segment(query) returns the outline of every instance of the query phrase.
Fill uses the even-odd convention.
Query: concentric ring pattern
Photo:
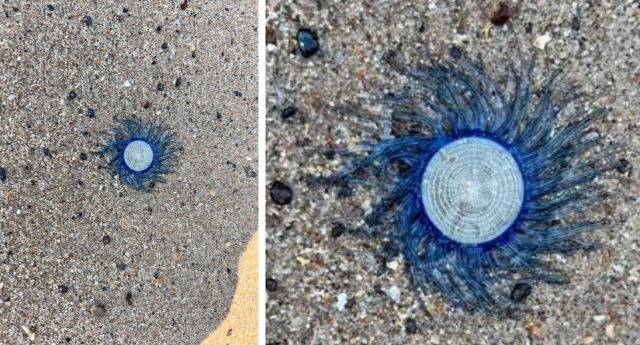
[[[485,243],[495,239],[508,230],[517,218],[522,206],[525,189],[521,171],[513,156],[501,145],[489,139],[477,137],[468,137],[454,141],[439,149],[429,162],[423,176],[421,196],[428,217],[437,229],[445,236],[459,243],[472,245]]]
[[[153,150],[149,144],[142,140],[137,140],[130,143],[125,149],[124,156],[125,164],[132,170],[138,172],[146,170],[152,163],[154,157]]]

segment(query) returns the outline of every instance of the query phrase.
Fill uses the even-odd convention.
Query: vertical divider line
[[[259,289],[259,344],[266,345],[266,290],[264,282],[266,281],[266,177],[266,11],[266,0],[258,0],[259,38],[258,37],[259,60],[258,64],[259,76],[259,143],[258,147],[259,151],[259,191],[258,195],[259,211],[259,245],[258,249],[259,265],[259,279],[258,283]]]

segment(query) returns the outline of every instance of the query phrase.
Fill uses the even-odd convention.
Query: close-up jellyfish
[[[570,255],[579,250],[591,250],[597,246],[583,233],[602,228],[605,222],[589,217],[589,210],[605,197],[597,178],[614,166],[607,161],[613,151],[602,142],[602,136],[592,130],[592,124],[603,117],[604,110],[585,107],[569,113],[562,110],[580,97],[577,87],[567,80],[559,80],[560,72],[552,71],[535,97],[532,88],[533,61],[524,64],[523,72],[511,67],[508,87],[502,87],[486,73],[481,62],[468,57],[457,48],[452,48],[450,58],[439,62],[432,58],[430,65],[416,68],[404,68],[391,57],[389,61],[397,71],[416,82],[399,94],[387,94],[383,102],[392,109],[391,120],[392,134],[377,141],[359,142],[356,150],[341,151],[345,163],[333,174],[321,180],[325,183],[339,185],[358,185],[365,181],[384,193],[367,218],[367,224],[382,229],[378,232],[383,239],[397,245],[408,264],[408,273],[414,286],[420,290],[439,292],[447,301],[468,311],[480,310],[500,317],[526,308],[511,296],[514,285],[535,281],[557,284],[566,283],[570,280],[564,272],[545,261],[546,254]]]

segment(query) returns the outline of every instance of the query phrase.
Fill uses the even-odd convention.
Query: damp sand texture
[[[547,1],[379,1],[327,2],[282,0],[266,2],[266,86],[266,181],[271,193],[266,205],[266,274],[270,279],[267,303],[267,343],[284,344],[639,344],[638,320],[640,313],[640,258],[637,254],[640,225],[637,175],[639,140],[640,92],[639,88],[640,4],[636,1],[559,2]],[[566,285],[533,284],[525,303],[532,311],[521,318],[496,319],[479,313],[472,314],[453,307],[434,291],[420,296],[414,293],[405,272],[403,258],[359,230],[368,230],[363,218],[383,195],[373,187],[352,189],[309,187],[309,177],[334,171],[340,163],[340,155],[325,151],[347,147],[360,140],[375,139],[394,132],[366,119],[370,116],[384,116],[381,99],[385,92],[400,93],[409,82],[383,60],[388,51],[394,51],[396,60],[412,65],[429,64],[424,53],[429,52],[437,59],[443,58],[454,44],[485,63],[487,73],[504,86],[510,62],[519,63],[537,53],[533,78],[535,90],[552,69],[562,68],[567,78],[574,81],[597,106],[605,107],[610,114],[595,127],[613,145],[621,148],[620,157],[627,161],[602,184],[611,196],[588,216],[607,218],[611,223],[591,236],[602,244],[602,249],[565,258],[553,256],[547,258],[554,266],[570,272],[571,281]],[[513,296],[521,299],[529,293],[525,284]],[[317,36],[319,47],[316,52],[313,33]]]
[[[257,226],[258,63],[257,10],[256,2],[184,1],[167,3],[58,1],[43,2],[0,1],[0,166],[5,173],[0,185],[0,344],[48,343],[197,344],[206,338],[226,316],[237,284],[237,261]],[[174,171],[149,191],[135,191],[123,185],[107,166],[109,156],[93,154],[112,139],[117,120],[133,117],[164,122],[175,134],[178,146]]]

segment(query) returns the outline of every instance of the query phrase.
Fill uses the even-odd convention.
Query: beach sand
[[[227,315],[237,284],[238,259],[257,228],[258,212],[258,72],[257,3],[253,1],[221,2],[187,1],[183,10],[179,2],[52,1],[48,2],[0,1],[0,166],[6,170],[6,179],[0,182],[0,344],[100,344],[197,344],[206,338]],[[146,121],[164,121],[176,134],[179,147],[176,170],[150,192],[137,192],[121,184],[106,166],[110,157],[93,154],[112,139],[116,120],[133,116]],[[104,316],[93,316],[90,307],[97,305],[104,306]]]

